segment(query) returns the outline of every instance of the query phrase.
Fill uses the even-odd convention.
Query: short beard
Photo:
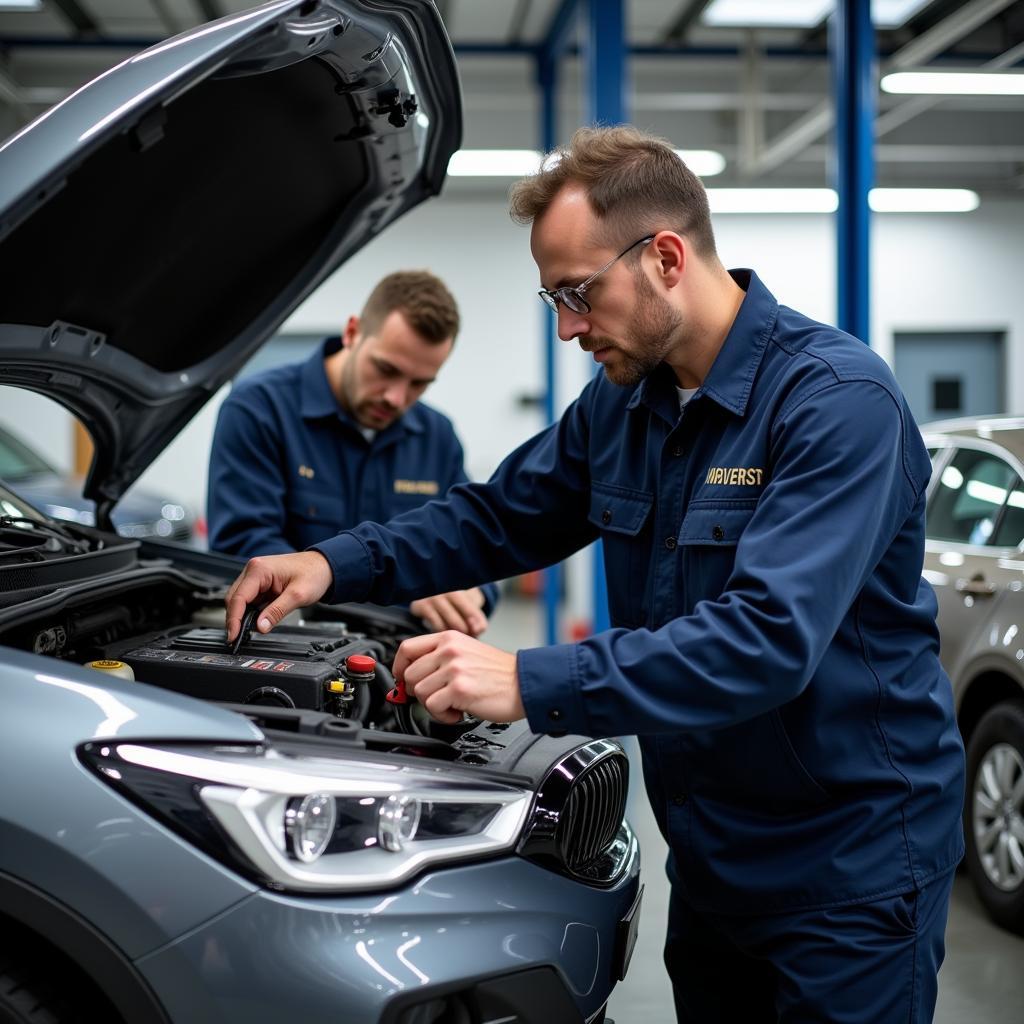
[[[638,267],[634,274],[636,282],[636,293],[631,326],[625,339],[634,344],[631,353],[617,348],[621,361],[618,366],[604,366],[607,378],[613,384],[624,387],[633,387],[652,373],[668,354],[683,323],[683,318],[665,299],[659,296],[642,270]]]

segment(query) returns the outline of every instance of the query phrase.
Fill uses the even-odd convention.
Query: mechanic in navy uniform
[[[604,367],[557,423],[510,454],[488,483],[455,487],[447,500],[385,526],[364,524],[302,554],[250,562],[227,596],[228,635],[236,634],[245,604],[261,593],[277,594],[258,627],[267,631],[292,607],[325,591],[335,599],[398,600],[554,563],[599,537],[603,543],[613,628],[580,642],[507,653],[451,631],[410,639],[399,650],[394,672],[435,717],[451,722],[463,711],[498,722],[526,717],[535,732],[640,736],[647,792],[667,843],[672,891],[665,953],[680,1021],[921,1022],[932,1019],[953,872],[962,854],[964,763],[949,681],[939,666],[934,594],[921,576],[929,457],[891,370],[864,343],[780,305],[752,271],[725,271],[716,254],[705,190],[666,143],[621,126],[579,131],[557,162],[513,189],[513,216],[532,225],[531,249],[562,340],[574,339]]]
[[[451,353],[459,326],[458,304],[442,281],[427,271],[399,271],[379,281],[359,316],[350,316],[341,338],[328,339],[306,362],[267,370],[237,383],[221,407],[214,436],[209,470],[208,507],[209,538],[212,549],[246,557],[303,550],[367,519],[382,522],[445,494],[452,485],[466,480],[462,447],[448,418],[419,400]],[[497,589],[491,585],[456,590],[411,602],[410,610],[435,630],[453,628],[476,637],[485,630]]]

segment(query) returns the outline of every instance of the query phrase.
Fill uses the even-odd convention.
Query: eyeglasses
[[[557,313],[559,301],[569,309],[580,314],[587,314],[591,312],[591,307],[583,295],[595,280],[615,263],[637,246],[651,242],[655,236],[647,236],[632,243],[615,257],[577,286],[563,286],[552,290],[540,289],[538,294],[551,310]]]

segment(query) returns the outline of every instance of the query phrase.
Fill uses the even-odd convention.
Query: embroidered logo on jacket
[[[747,486],[760,486],[763,481],[764,472],[763,468],[726,467],[711,467],[708,471],[705,483],[711,484]]]
[[[418,480],[396,479],[394,482],[394,492],[400,494],[435,495],[439,494],[439,485],[437,481],[427,480]]]

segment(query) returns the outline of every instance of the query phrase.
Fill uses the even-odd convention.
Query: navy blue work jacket
[[[463,465],[463,449],[447,416],[418,401],[398,420],[367,441],[354,420],[339,406],[327,381],[323,360],[341,347],[339,338],[328,339],[304,362],[266,370],[238,382],[220,408],[209,464],[208,513],[210,548],[244,557],[299,551],[366,520],[383,522],[445,494],[452,485],[468,480]],[[496,603],[496,586],[484,587],[488,610]]]
[[[955,722],[951,686],[939,664],[934,594],[921,576],[929,457],[890,369],[865,344],[780,305],[749,270],[735,273],[747,296],[707,378],[681,414],[672,376],[662,366],[632,391],[595,377],[556,425],[514,451],[487,484],[456,487],[448,499],[380,527],[363,526],[316,547],[332,562],[337,598],[383,600],[442,590],[551,563],[599,537],[603,544],[613,629],[578,643],[519,651],[518,672],[524,705],[534,731],[640,736],[648,792],[688,899],[698,909],[747,914],[865,902],[912,889],[952,869],[962,855],[963,750]]]

